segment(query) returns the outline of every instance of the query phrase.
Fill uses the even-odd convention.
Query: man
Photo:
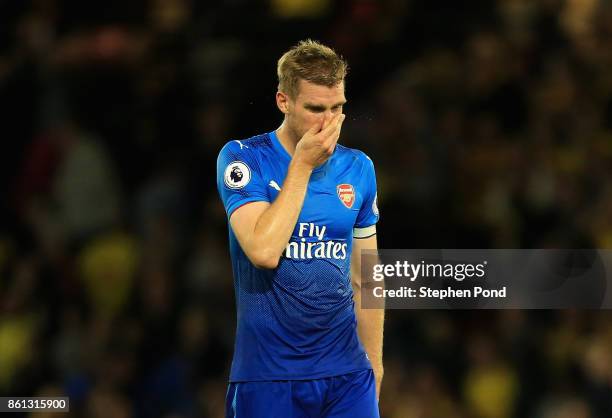
[[[331,49],[308,39],[301,42],[283,55],[278,62],[279,84],[275,102],[284,116],[283,124],[275,131],[243,140],[230,141],[221,150],[217,164],[217,186],[229,218],[229,234],[237,307],[237,328],[235,349],[226,401],[226,417],[270,418],[327,417],[375,418],[379,416],[377,401],[383,373],[382,358],[383,311],[360,309],[360,254],[362,249],[377,249],[376,224],[379,218],[376,203],[376,181],[372,162],[364,153],[337,144],[344,118],[346,62]]]

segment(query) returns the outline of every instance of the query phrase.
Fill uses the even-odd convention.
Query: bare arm
[[[280,192],[272,204],[265,202],[256,202],[244,205],[236,210],[231,216],[230,220],[231,226],[243,250],[251,262],[258,268],[272,269],[277,267],[280,257],[290,238],[296,223],[304,201],[310,176],[313,169],[324,162],[332,155],[339,136],[344,115],[338,114],[330,120],[324,120],[322,125],[313,127],[306,133],[298,143]]]
[[[232,215],[230,221],[235,234],[243,250],[255,266],[259,268],[274,269],[277,265],[280,257],[289,240],[302,207],[312,169],[306,165],[292,160],[289,167],[288,173],[281,190],[276,199],[272,204],[265,202],[254,202],[238,208]]]
[[[354,294],[355,309],[357,321],[357,326],[359,338],[365,349],[372,365],[376,380],[376,384],[377,398],[380,394],[380,389],[384,371],[382,355],[383,347],[384,309],[361,309],[361,250],[370,249],[377,249],[377,243],[376,234],[370,237],[362,239],[353,239],[353,248],[351,260],[351,275]]]

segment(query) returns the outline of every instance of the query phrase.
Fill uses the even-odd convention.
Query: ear
[[[277,91],[276,96],[276,100],[277,106],[282,113],[287,114],[289,111],[289,102],[290,100],[287,94],[283,93],[284,92]]]

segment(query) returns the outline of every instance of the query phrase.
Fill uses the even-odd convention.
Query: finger
[[[327,139],[334,132],[337,127],[339,122],[344,119],[344,115],[342,114],[338,114],[333,117],[325,128],[321,131],[321,135],[325,137]]]
[[[322,131],[323,125],[324,120],[320,120],[311,125],[311,126],[302,137],[303,138],[307,136],[314,136],[320,132]]]
[[[326,113],[323,118],[321,127],[321,131],[325,130],[331,123],[333,119],[333,116],[329,115],[331,114]]]
[[[332,155],[334,151],[337,144],[336,142],[333,142],[326,150],[329,155]]]
[[[339,135],[334,135],[330,140],[325,143],[324,146],[328,154],[329,153],[331,155],[335,149],[336,146],[339,139]]]
[[[334,129],[325,140],[327,146],[328,145],[334,144],[338,141],[343,123],[345,119],[345,115],[340,115],[340,116],[339,120],[337,124],[335,124]]]

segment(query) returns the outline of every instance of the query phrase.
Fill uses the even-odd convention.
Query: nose
[[[324,112],[323,111],[322,118],[324,120],[328,120],[328,121],[332,119],[334,115],[334,112],[330,109],[329,109]]]

